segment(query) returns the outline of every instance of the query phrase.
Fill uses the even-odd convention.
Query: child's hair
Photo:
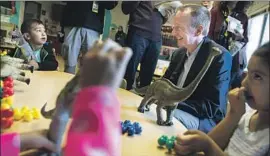
[[[252,56],[257,56],[261,58],[266,64],[267,62],[268,67],[269,65],[269,54],[270,46],[270,42],[268,42],[262,46],[255,51]]]
[[[27,33],[29,33],[31,28],[32,24],[42,24],[43,26],[43,22],[41,20],[35,19],[29,19],[27,20],[26,20],[22,23],[21,28],[21,32],[22,34]]]

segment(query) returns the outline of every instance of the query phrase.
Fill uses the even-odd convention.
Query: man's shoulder
[[[213,41],[215,44],[213,44],[213,47],[217,48],[221,51],[221,55],[225,55],[228,56],[226,55],[231,56],[231,54],[227,49],[222,46],[218,44]]]
[[[217,50],[221,51],[220,55],[227,56],[227,57],[231,57],[231,55],[229,51],[225,48],[214,41],[210,39],[209,38],[209,42],[211,42],[211,47],[213,50]]]
[[[45,44],[44,44],[42,49],[46,50],[48,53],[53,53],[53,48],[52,44],[48,43],[47,43]]]

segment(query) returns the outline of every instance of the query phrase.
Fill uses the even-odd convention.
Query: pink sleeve
[[[1,156],[19,156],[20,148],[20,142],[19,138],[20,139],[18,134],[14,133],[10,133],[6,134],[1,134]]]
[[[120,114],[120,105],[116,97],[116,93],[109,88],[96,86],[98,87],[94,87],[86,88],[80,91],[76,98],[74,105],[73,112],[72,116],[73,120],[67,135],[67,142],[64,152],[64,156],[72,156],[76,155],[85,156],[95,156],[100,155],[117,156],[121,156],[121,147]]]

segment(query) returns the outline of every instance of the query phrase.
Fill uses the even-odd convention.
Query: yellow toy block
[[[13,103],[13,96],[8,96],[10,97],[6,97],[1,100],[1,103],[6,103],[10,105],[11,107]]]
[[[33,120],[33,115],[30,113],[25,113],[23,117],[23,120],[27,122],[29,122]]]
[[[31,111],[30,110],[28,106],[23,106],[25,107],[22,107],[21,111],[23,114],[27,112],[27,111]]]
[[[22,119],[23,115],[20,111],[21,110],[16,110],[16,112],[14,108],[14,120],[16,120],[17,121]]]
[[[10,109],[11,108],[9,104],[5,103],[1,103],[1,110]]]

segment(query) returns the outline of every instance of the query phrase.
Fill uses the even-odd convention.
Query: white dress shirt
[[[182,71],[178,79],[177,86],[181,88],[182,88],[186,79],[190,69],[196,57],[198,52],[200,49],[203,42],[203,39],[198,45],[197,47],[192,53],[186,52],[187,58],[185,61],[183,70]]]

